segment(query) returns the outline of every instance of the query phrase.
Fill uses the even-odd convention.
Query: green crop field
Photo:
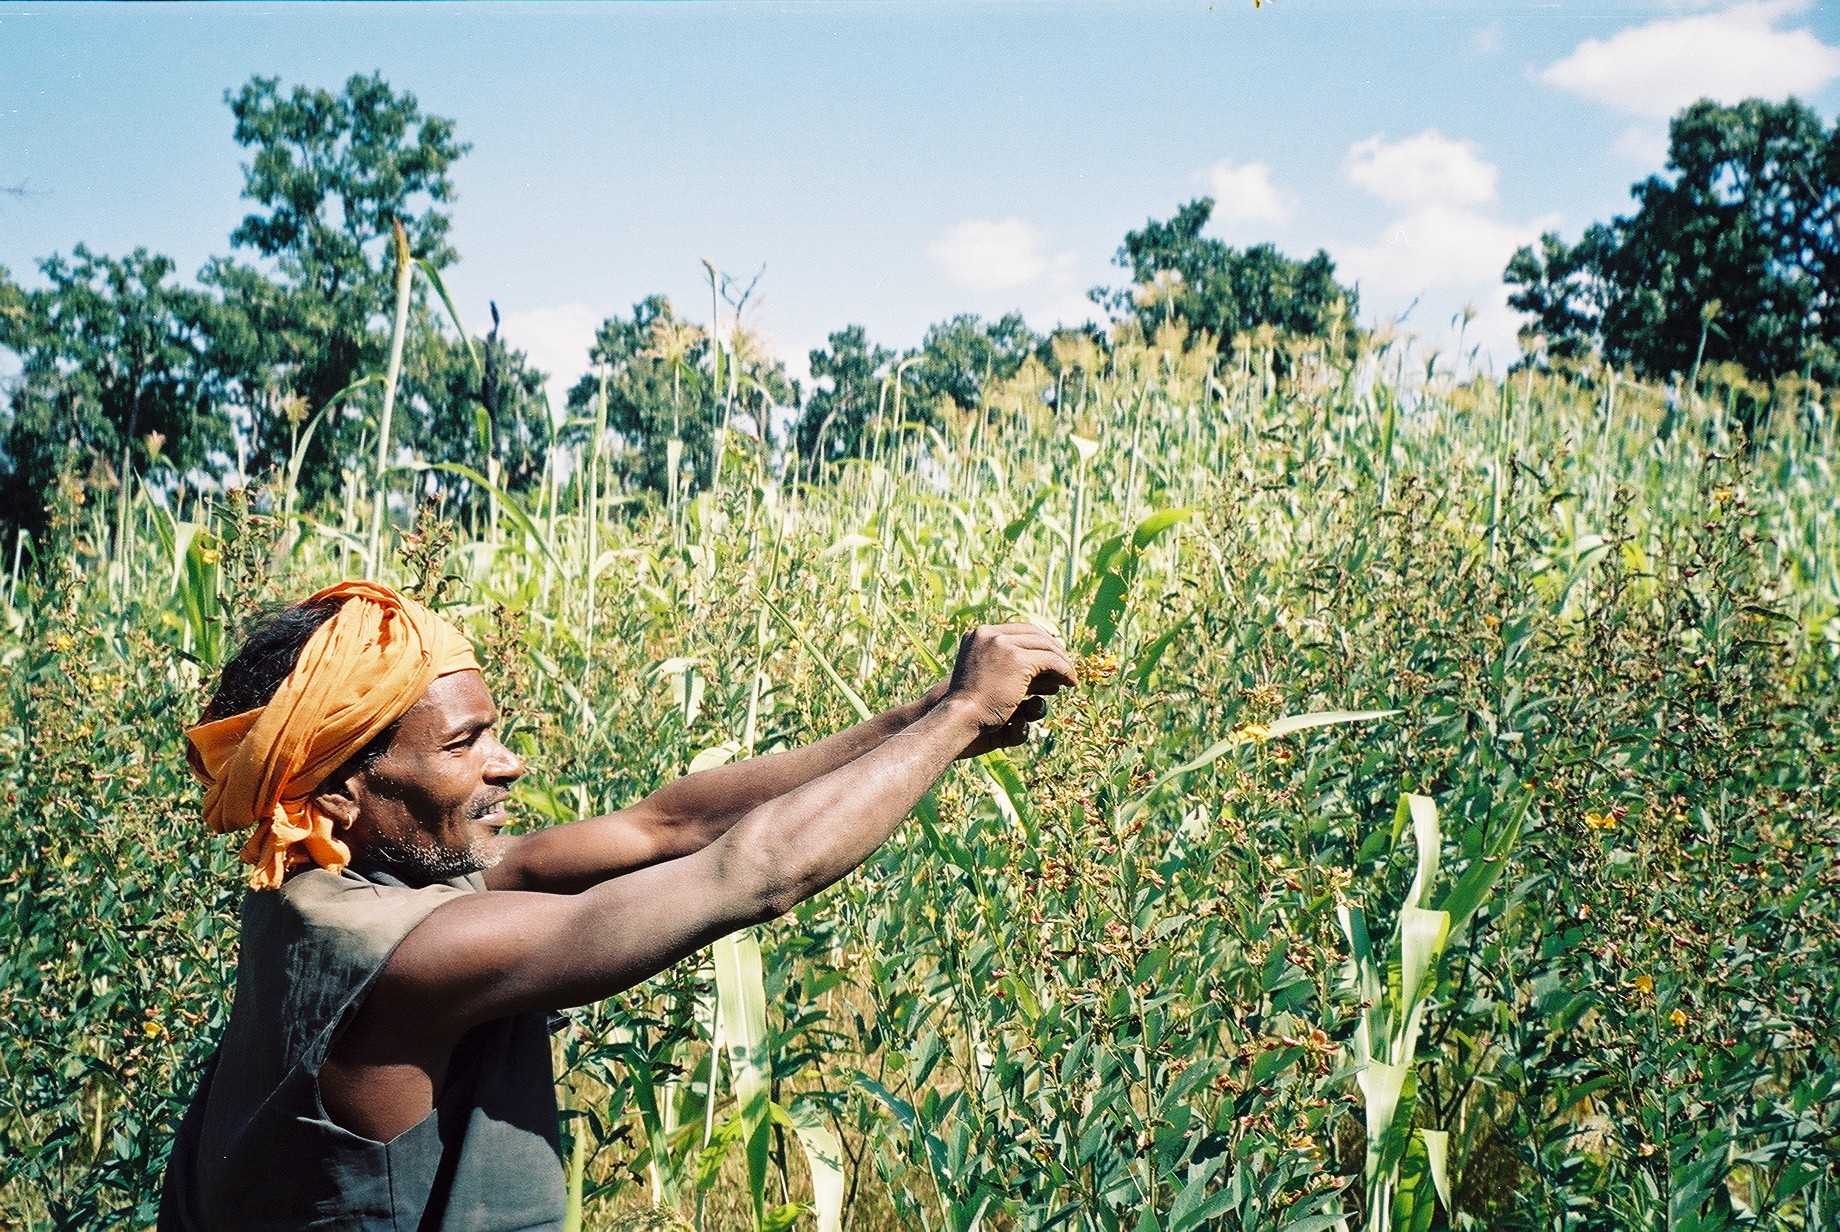
[[[739,430],[714,433],[713,481],[695,495],[627,496],[594,446],[556,446],[528,492],[425,504],[426,470],[347,471],[341,499],[304,513],[290,477],[213,497],[67,476],[49,529],[9,564],[0,645],[0,930],[0,1228],[150,1227],[168,1138],[228,1012],[242,881],[233,841],[205,833],[180,743],[244,614],[366,570],[419,592],[476,637],[526,775],[514,803],[527,827],[617,808],[689,768],[813,738],[925,688],[972,624],[1019,617],[1057,626],[1078,650],[1086,677],[1025,747],[959,766],[866,868],[786,917],[611,1001],[574,1012],[555,1038],[579,1227],[1042,1229],[1828,1229],[1840,1224],[1840,953],[1835,671],[1840,655],[1835,425],[1821,406],[1780,405],[1750,441],[1718,395],[1680,399],[1599,372],[1420,381],[1398,348],[1367,339],[1345,357],[1246,343],[1220,353],[1172,328],[1026,365],[941,429],[907,423],[889,399],[865,458],[826,468],[786,460]]]

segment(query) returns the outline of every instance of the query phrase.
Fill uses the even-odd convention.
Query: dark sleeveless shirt
[[[428,1117],[385,1143],[367,1139],[334,1124],[321,1101],[317,1075],[333,1045],[396,945],[435,908],[461,894],[485,890],[479,875],[414,889],[382,873],[311,869],[294,875],[279,890],[251,891],[245,898],[235,1000],[229,1024],[180,1128],[167,1166],[158,1232],[276,1232],[315,1229],[361,1232],[526,1232],[561,1228],[566,1203],[548,1033],[543,1015],[523,1015],[481,1024],[457,1043],[441,1093]]]

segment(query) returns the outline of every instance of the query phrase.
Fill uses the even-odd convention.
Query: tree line
[[[811,387],[803,390],[739,323],[750,289],[710,269],[723,328],[685,318],[665,296],[651,296],[602,324],[589,351],[590,368],[559,408],[546,403],[543,375],[496,330],[463,340],[439,278],[458,256],[448,242],[453,165],[469,151],[450,120],[423,112],[414,96],[373,75],[352,77],[338,92],[258,77],[226,93],[252,209],[229,236],[229,255],[212,258],[188,283],[170,258],[140,248],[119,257],[77,248],[38,262],[45,286],[27,289],[0,267],[0,342],[15,369],[0,399],[0,529],[39,529],[58,473],[75,467],[104,487],[135,476],[157,488],[212,486],[294,465],[301,502],[336,501],[374,455],[395,295],[394,227],[421,271],[409,299],[402,374],[387,453],[472,468],[515,494],[540,484],[550,450],[604,432],[604,455],[630,490],[664,494],[675,479],[686,492],[707,482],[718,433],[793,452],[808,478],[863,452],[893,388],[902,421],[939,428],[978,409],[986,388],[1036,363],[1053,372],[1108,340],[1096,330],[1040,336],[1013,313],[990,321],[967,313],[932,326],[917,346],[901,352],[874,343],[860,325],[837,330],[810,357]],[[1324,254],[1296,263],[1267,245],[1242,251],[1201,235],[1213,204],[1204,198],[1126,238],[1120,255],[1134,286],[1101,292],[1116,319],[1152,332],[1172,315],[1221,336],[1267,321],[1304,334],[1350,333],[1355,301]],[[466,502],[479,497],[454,471],[425,471],[422,483]]]
[[[0,343],[15,370],[0,393],[0,533],[39,529],[58,474],[75,469],[103,487],[136,478],[163,492],[184,484],[202,490],[291,466],[306,506],[339,500],[375,455],[400,253],[414,259],[397,406],[383,454],[457,466],[422,472],[424,493],[477,502],[464,467],[517,494],[540,485],[558,446],[582,446],[599,431],[603,456],[629,492],[662,494],[706,485],[725,440],[782,452],[812,482],[872,446],[879,423],[948,429],[982,413],[989,388],[1036,370],[1042,402],[1052,408],[1075,370],[1101,362],[1116,333],[1279,337],[1348,355],[1356,343],[1357,291],[1340,283],[1327,253],[1296,261],[1267,244],[1240,249],[1204,234],[1214,203],[1204,196],[1125,235],[1115,257],[1127,280],[1092,292],[1112,326],[1036,334],[1019,315],[960,315],[930,327],[916,347],[891,350],[850,324],[809,354],[810,388],[802,388],[742,325],[751,287],[710,268],[714,320],[691,321],[663,296],[650,296],[598,328],[585,374],[558,408],[547,404],[543,374],[492,330],[464,338],[440,278],[458,257],[449,242],[453,165],[469,151],[452,124],[372,73],[331,92],[258,77],[226,93],[251,211],[189,283],[169,258],[140,248],[117,257],[78,247],[38,262],[44,286],[25,288],[0,266]],[[1637,210],[1567,244],[1554,234],[1515,254],[1506,271],[1514,306],[1529,316],[1526,363],[1610,363],[1648,377],[1696,379],[1703,362],[1832,383],[1840,358],[1835,311],[1840,134],[1798,103],[1695,104],[1672,121],[1668,171],[1634,187]]]

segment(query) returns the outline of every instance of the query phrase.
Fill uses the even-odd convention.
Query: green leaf
[[[1118,819],[1120,825],[1129,821],[1163,788],[1182,776],[1207,767],[1231,749],[1251,742],[1244,733],[1236,732],[1209,746],[1194,758],[1163,774],[1136,796],[1126,801],[1120,808]],[[1265,730],[1272,737],[1310,728],[1342,723],[1366,721],[1399,713],[1396,709],[1385,711],[1327,711],[1278,719]]]
[[[769,1105],[773,1122],[794,1133],[803,1151],[813,1187],[813,1201],[808,1208],[816,1214],[817,1232],[840,1232],[842,1206],[845,1194],[844,1157],[839,1139],[826,1121],[821,1110],[808,1101],[800,1099],[787,1109],[777,1104]]]
[[[1417,865],[1414,879],[1406,897],[1406,903],[1414,907],[1428,907],[1430,894],[1438,872],[1441,853],[1441,829],[1435,804],[1429,797],[1409,793],[1406,798],[1412,821],[1417,855]]]
[[[1131,681],[1140,689],[1148,687],[1148,679],[1160,659],[1169,647],[1194,618],[1192,613],[1183,618],[1139,652],[1130,672]]]
[[[1189,518],[1197,511],[1195,507],[1181,507],[1155,512],[1140,522],[1133,532],[1132,540],[1135,548],[1141,550],[1172,527]]]
[[[795,1227],[799,1216],[811,1208],[805,1204],[795,1202],[780,1205],[767,1212],[758,1224],[759,1232],[788,1232]]]
[[[1506,868],[1509,854],[1517,841],[1532,799],[1530,794],[1525,797],[1509,822],[1483,853],[1464,871],[1442,905],[1442,909],[1450,915],[1452,936],[1460,935],[1473,915],[1487,898]]]
[[[732,1070],[744,1135],[750,1190],[758,1225],[763,1221],[769,1142],[767,1130],[771,1063],[768,1055],[763,966],[759,944],[750,928],[717,940],[712,947],[720,1021],[716,1045],[726,1053]]]
[[[1029,793],[1013,763],[1001,750],[994,750],[977,758],[974,763],[987,780],[993,800],[1002,814],[1014,824],[1026,829],[1032,827],[1032,811]]]
[[[1430,973],[1443,952],[1449,929],[1448,913],[1407,906],[1402,908],[1398,924],[1401,970],[1400,1007],[1408,1023],[1415,1023],[1418,1011],[1433,985]],[[1404,1038],[1402,1052],[1395,1055],[1394,1060],[1409,1061],[1414,1053],[1415,1039]]]
[[[1338,1213],[1306,1216],[1282,1225],[1276,1232],[1323,1232],[1327,1229],[1346,1225],[1348,1216]]]
[[[819,667],[849,702],[860,718],[865,721],[873,717],[873,713],[863,699],[843,678],[828,658],[807,636],[797,623],[763,594],[760,600],[772,614],[811,655]]]
[[[1104,647],[1110,644],[1124,610],[1128,588],[1127,582],[1117,572],[1106,572],[1101,577],[1084,623],[1093,630],[1097,646]]]

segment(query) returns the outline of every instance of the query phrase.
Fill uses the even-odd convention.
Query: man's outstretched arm
[[[945,694],[947,682],[941,681],[923,696],[807,746],[712,768],[678,779],[627,808],[608,815],[542,829],[514,839],[502,861],[484,874],[488,889],[574,894],[619,875],[701,850],[758,807],[854,761],[926,716]]]
[[[654,865],[570,896],[509,893],[460,896],[432,912],[392,955],[367,1009],[449,1039],[480,1022],[515,1013],[588,1004],[630,987],[740,926],[773,918],[842,877],[883,843],[950,763],[967,750],[1020,742],[1024,736],[1015,714],[1026,698],[1076,684],[1075,668],[1052,635],[1032,626],[985,628],[964,641],[946,697],[921,718],[861,756],[753,809],[719,839],[690,855]]]

